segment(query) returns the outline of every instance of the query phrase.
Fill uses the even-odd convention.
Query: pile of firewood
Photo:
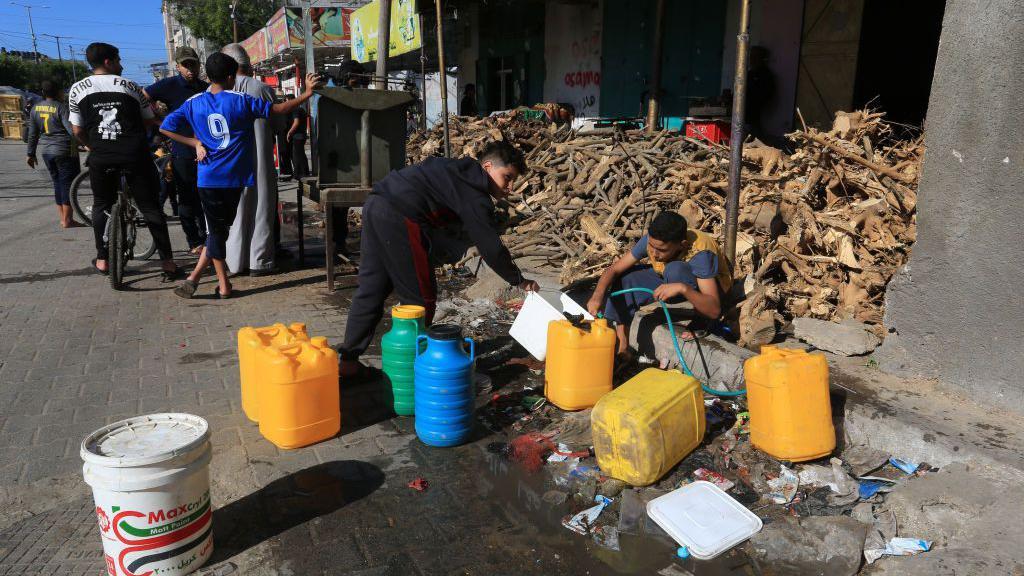
[[[745,146],[736,259],[733,272],[746,297],[733,313],[743,344],[751,346],[770,340],[785,321],[798,316],[832,320],[852,319],[866,324],[881,337],[885,285],[906,260],[915,237],[916,190],[924,147],[921,137],[899,138],[878,112],[838,113],[832,130],[825,132],[806,128],[788,135],[797,146],[793,155],[759,144]],[[506,242],[515,256],[534,256],[533,265],[556,269],[565,284],[594,277],[643,235],[654,216],[662,210],[678,211],[692,227],[710,233],[721,241],[728,184],[729,148],[667,133],[616,132],[579,136],[566,129],[508,119],[465,120],[453,119],[452,155],[470,154],[489,139],[501,137],[523,147],[531,172],[517,185]],[[409,156],[438,154],[439,131],[413,138]]]
[[[572,133],[568,125],[558,126],[546,122],[525,120],[511,116],[502,116],[479,118],[452,116],[449,121],[450,145],[452,157],[474,156],[484,144],[492,140],[505,140],[513,143],[521,150],[526,153],[553,140],[565,139]],[[430,131],[413,133],[407,144],[407,156],[409,164],[418,163],[430,156],[444,156],[444,144],[442,128],[440,124]]]

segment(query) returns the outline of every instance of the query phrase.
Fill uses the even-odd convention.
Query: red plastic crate
[[[729,145],[731,133],[731,128],[730,123],[722,120],[707,120],[687,119],[686,124],[686,136],[697,139],[703,139],[720,144]]]

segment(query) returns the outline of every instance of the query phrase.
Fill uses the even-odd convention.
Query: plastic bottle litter
[[[877,549],[868,549],[864,550],[864,554],[866,561],[871,564],[879,558],[886,555],[895,556],[903,556],[914,555],[931,550],[932,542],[922,539],[893,537],[886,545],[885,548]]]
[[[604,496],[598,495],[594,497],[595,506],[581,511],[572,517],[563,520],[562,525],[569,529],[582,535],[586,535],[591,529],[600,514],[613,500]]]
[[[767,482],[772,492],[767,495],[777,504],[785,505],[792,501],[795,496],[800,484],[800,479],[796,473],[783,465],[780,465],[780,476]]]
[[[686,545],[678,548],[676,553],[678,557],[682,559],[686,559],[690,557],[690,553]]]

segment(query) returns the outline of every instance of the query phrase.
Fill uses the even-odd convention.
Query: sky
[[[153,78],[149,71],[149,64],[167,61],[160,0],[17,0],[18,4],[32,5],[32,19],[40,52],[57,59],[57,40],[44,34],[62,36],[60,43],[64,59],[69,58],[69,45],[73,47],[79,60],[84,61],[83,50],[92,41],[104,41],[120,48],[124,76],[143,85],[151,83]],[[24,7],[11,4],[10,0],[0,0],[0,45],[10,50],[33,50],[28,18]]]

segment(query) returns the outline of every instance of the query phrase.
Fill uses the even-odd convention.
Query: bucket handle
[[[416,336],[416,355],[417,357],[422,354],[421,349],[420,343],[427,340],[427,335],[421,334]]]
[[[467,337],[463,340],[469,344],[469,355],[471,361],[475,360],[475,341],[471,338]]]

